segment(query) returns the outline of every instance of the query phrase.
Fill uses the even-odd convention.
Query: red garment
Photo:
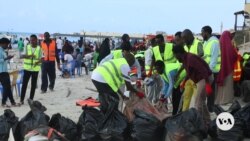
[[[212,73],[208,65],[203,59],[196,55],[189,53],[185,53],[183,57],[183,61],[182,62],[185,69],[187,73],[187,75],[194,83],[198,83],[200,80],[204,79],[208,79],[209,77]]]
[[[221,70],[220,70],[217,78],[217,82],[219,86],[223,86],[224,81],[227,76],[232,73],[234,69],[234,65],[237,60],[237,52],[236,52],[234,47],[231,41],[232,40],[232,36],[229,31],[224,31],[221,36],[220,39],[221,57]]]

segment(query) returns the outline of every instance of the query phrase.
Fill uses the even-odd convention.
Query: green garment
[[[96,66],[97,65],[97,61],[99,54],[98,52],[94,52],[93,59],[94,60],[93,65]]]
[[[23,51],[24,47],[24,42],[21,40],[19,40],[18,43],[18,47],[19,51]]]

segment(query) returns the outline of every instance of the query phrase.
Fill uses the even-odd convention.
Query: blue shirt
[[[215,70],[216,64],[217,64],[217,60],[219,56],[220,50],[220,46],[219,41],[217,42],[213,42],[213,44],[211,46],[211,59],[209,65],[210,70],[214,73],[218,73],[219,72]],[[209,38],[209,40],[204,43],[204,45],[205,47],[207,43],[212,40],[217,40],[219,39],[214,36],[213,36]]]
[[[7,72],[7,60],[3,60],[8,57],[7,56],[7,55],[5,51],[1,46],[0,49],[0,73],[5,72]]]
[[[169,97],[172,92],[174,85],[175,81],[174,83],[174,79],[177,74],[177,70],[172,70],[168,75],[167,73],[167,77],[169,81],[167,82],[162,78],[163,83],[164,85],[161,91],[161,95],[162,94],[164,95],[164,99],[165,98]]]

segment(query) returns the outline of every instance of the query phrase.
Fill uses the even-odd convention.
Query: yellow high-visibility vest
[[[123,58],[118,58],[120,59],[115,59],[108,61],[97,67],[94,71],[95,73],[95,71],[102,75],[103,78],[107,84],[111,87],[114,92],[117,92],[120,87],[125,83],[124,79],[121,77],[123,76],[120,67],[125,64],[128,65],[127,61]]]
[[[41,57],[40,54],[41,56],[41,47],[39,46],[36,47],[34,52],[32,52],[32,48],[30,44],[26,46],[26,55],[32,55],[32,54],[36,56],[33,58],[28,58],[30,59],[25,58],[24,61],[24,62],[23,66],[24,70],[31,71],[39,71],[41,69],[41,65],[37,64],[38,65],[34,65],[38,62],[39,62],[39,61]]]
[[[122,52],[122,50],[121,49],[117,50],[114,50],[110,52],[113,54],[113,59],[123,58],[121,57],[123,57]]]
[[[155,59],[155,61],[159,61],[158,60],[165,62],[163,63],[174,63],[176,62],[176,58],[174,56],[172,51],[173,45],[172,43],[165,43],[165,48],[163,56],[161,54],[159,48],[159,46],[153,47],[153,51]]]
[[[210,64],[212,52],[211,53],[211,48],[214,43],[218,43],[220,41],[216,40],[210,40],[204,47],[204,55],[203,57],[206,62],[208,63],[206,64]],[[219,72],[221,67],[221,53],[219,49],[219,55],[217,59],[217,63],[214,69],[216,72]]]
[[[178,63],[165,63],[165,70],[163,74],[161,74],[161,77],[167,82],[169,82],[167,75],[172,71],[174,70],[178,70],[180,68],[180,64]]]
[[[198,55],[198,44],[201,42],[197,39],[194,39],[193,43],[189,49],[186,44],[184,47],[185,51],[188,52]]]

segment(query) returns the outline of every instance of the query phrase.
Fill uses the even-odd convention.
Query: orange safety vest
[[[238,57],[236,62],[234,66],[233,80],[236,81],[240,81],[242,74],[241,60],[241,56],[242,55],[238,54]]]
[[[44,61],[55,61],[56,51],[56,44],[54,40],[51,40],[50,44],[48,45],[50,46],[47,46],[46,42],[42,41],[41,45],[44,56]]]

